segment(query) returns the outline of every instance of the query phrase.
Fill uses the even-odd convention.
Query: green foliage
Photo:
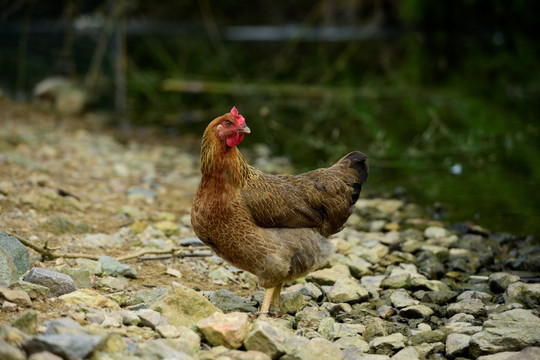
[[[260,2],[238,4],[227,2],[164,2],[159,5],[138,1],[132,3],[133,16],[178,24],[190,31],[128,37],[128,98],[129,118],[136,124],[161,126],[180,134],[189,133],[200,135],[209,120],[236,105],[245,116],[253,131],[243,145],[265,142],[275,153],[289,155],[301,170],[328,165],[348,151],[360,149],[369,155],[371,172],[368,190],[391,193],[396,186],[403,186],[426,204],[438,200],[461,209],[471,210],[471,214],[455,218],[461,221],[474,218],[478,211],[492,228],[509,228],[518,233],[540,232],[540,225],[531,225],[540,215],[540,196],[536,188],[540,182],[540,131],[538,122],[540,82],[540,51],[536,28],[540,2],[495,0],[491,1],[456,0],[452,1],[386,1],[335,2],[330,15],[317,3],[302,1],[290,3]],[[381,31],[374,38],[341,42],[307,41],[297,38],[281,41],[252,42],[226,41],[223,26],[300,24],[315,29],[328,21],[332,25],[372,26]],[[199,80],[208,84],[230,84],[234,91],[225,92],[210,88],[200,93],[163,91],[163,82],[170,79]],[[18,80],[34,77],[34,56],[28,56],[27,75],[21,72]],[[74,55],[85,61],[90,57],[80,41]],[[19,60],[0,52],[0,64],[9,65]],[[13,38],[6,49],[24,49]],[[511,219],[502,226],[497,214]],[[37,48],[31,37],[27,49]],[[110,99],[112,91],[104,92]]]

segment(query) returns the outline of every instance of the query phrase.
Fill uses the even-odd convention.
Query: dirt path
[[[145,248],[178,245],[182,239],[194,236],[189,226],[189,210],[199,178],[197,153],[193,152],[194,140],[179,141],[183,146],[160,145],[171,141],[151,134],[145,137],[143,142],[132,141],[123,143],[120,132],[113,135],[110,129],[98,126],[101,120],[92,114],[82,118],[59,119],[35,106],[18,104],[4,98],[0,103],[2,109],[0,135],[0,228],[24,237],[41,246],[47,245],[60,251],[119,257]],[[212,290],[226,287],[209,281],[205,259],[189,258],[177,259],[126,261],[137,270],[138,278],[129,282],[130,290],[167,286],[173,281],[203,290]],[[65,263],[74,264],[74,259],[42,262],[38,252],[31,251],[32,267],[50,268]],[[130,233],[133,240],[116,244],[92,243],[101,234],[108,236]],[[55,318],[63,309],[60,303],[43,302],[41,309],[47,311],[47,317]],[[166,226],[171,227],[171,223],[180,225],[175,229],[163,230],[174,234],[165,237],[156,229],[155,239],[140,239],[148,235],[153,227]],[[17,312],[1,312],[0,322],[8,321],[17,316]],[[182,275],[181,280],[165,273],[168,267],[179,270]],[[229,290],[244,292],[233,283],[226,286]],[[145,136],[140,131],[134,138]]]

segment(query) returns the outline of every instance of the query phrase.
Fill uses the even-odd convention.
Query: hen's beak
[[[249,134],[251,132],[249,127],[248,126],[244,124],[242,127],[238,128],[238,132],[243,133]]]

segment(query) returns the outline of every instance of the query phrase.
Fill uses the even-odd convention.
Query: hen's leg
[[[280,296],[282,285],[283,284],[278,284],[274,289],[272,300],[272,306],[278,310],[279,310],[280,306]]]
[[[266,316],[269,312],[270,305],[273,298],[273,295],[276,288],[275,287],[273,288],[269,288],[265,289],[265,293],[263,301],[259,310],[259,316],[263,316],[262,317]]]

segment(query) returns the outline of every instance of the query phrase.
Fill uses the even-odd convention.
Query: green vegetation
[[[540,48],[535,30],[540,3],[525,1],[431,1],[404,0],[354,3],[333,2],[334,9],[327,10],[327,2],[266,3],[237,5],[204,1],[193,4],[164,1],[162,7],[134,1],[128,17],[136,18],[142,14],[150,19],[182,25],[187,29],[170,35],[162,33],[128,36],[128,116],[135,125],[154,125],[176,134],[200,134],[209,119],[235,106],[244,114],[253,131],[243,144],[266,143],[275,153],[288,155],[301,170],[327,165],[349,151],[357,148],[369,155],[371,172],[368,190],[392,194],[397,186],[406,188],[411,196],[451,222],[471,220],[494,230],[508,230],[521,234],[540,233],[540,192],[536,191],[540,181],[540,124],[538,120],[540,83]],[[255,25],[287,26],[292,23],[307,28],[330,26],[374,26],[374,37],[345,41],[304,41],[301,36],[282,41],[230,41],[221,30],[228,26]],[[75,45],[74,57],[79,69],[87,69],[90,45],[81,38]],[[173,91],[166,84],[176,81],[199,81],[207,86],[197,92],[192,88]],[[28,57],[28,76],[35,73],[39,59]],[[111,91],[104,88],[99,106],[110,105]],[[103,74],[113,71],[104,66]]]

